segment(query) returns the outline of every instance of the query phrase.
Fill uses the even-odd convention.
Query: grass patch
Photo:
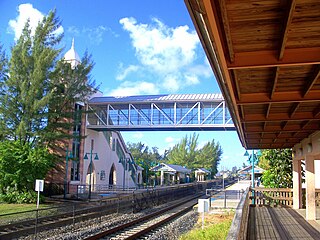
[[[4,203],[0,204],[0,213],[3,214],[13,213],[25,211],[34,210],[36,209],[36,204],[9,204]],[[40,204],[39,207],[44,208],[44,207],[48,207],[48,205],[44,205]]]
[[[31,219],[35,218],[36,214],[35,212],[30,212],[22,213],[20,212],[36,210],[36,204],[12,204],[0,203],[0,215],[7,214],[11,214],[13,215],[1,216],[0,217],[0,225],[11,223],[16,221],[20,221],[26,219]],[[51,207],[53,207],[53,205],[43,204],[39,204],[39,209]],[[49,211],[45,211],[40,213],[46,215],[46,214],[50,214]]]
[[[226,239],[233,219],[234,213],[235,212],[227,212],[225,213],[220,215],[214,214],[206,214],[205,217],[205,223],[203,231],[202,228],[202,221],[201,214],[199,215],[199,219],[196,228],[185,234],[180,237],[179,240],[219,240]]]

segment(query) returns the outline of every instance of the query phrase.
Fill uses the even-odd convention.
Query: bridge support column
[[[293,160],[293,207],[294,209],[298,209],[302,208],[302,193],[301,174],[301,160]]]
[[[314,157],[309,155],[308,154],[305,158],[306,179],[306,220],[316,220],[316,214],[315,195],[315,174],[314,161]]]

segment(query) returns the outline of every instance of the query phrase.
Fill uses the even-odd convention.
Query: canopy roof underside
[[[320,5],[319,0],[263,0],[259,1],[237,0],[185,0],[186,4],[199,36],[228,106],[243,146],[250,149],[285,148],[292,147],[318,130],[320,125]]]

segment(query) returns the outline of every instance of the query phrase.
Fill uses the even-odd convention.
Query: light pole
[[[250,162],[250,158],[252,162],[252,204],[255,204],[255,189],[254,191],[255,185],[255,171],[254,171],[256,156],[257,158],[256,153],[258,155],[260,154],[258,150],[257,153],[254,152],[254,150],[252,150],[252,154],[249,154],[247,150],[246,151],[244,155],[245,156],[250,157],[248,158]]]
[[[69,158],[72,158],[73,157],[72,152],[73,151],[69,151],[68,145],[66,148],[66,170],[64,182],[64,199],[66,198],[67,190],[68,173],[68,164]]]
[[[91,185],[92,169],[92,155],[95,154],[95,156],[94,160],[99,160],[98,155],[97,153],[93,153],[93,139],[91,142],[91,146],[90,153],[85,153],[84,160],[88,160],[88,156],[86,155],[90,154],[90,165],[89,163],[90,168],[90,172],[89,175],[90,173],[89,182],[89,193],[88,198],[91,199]]]

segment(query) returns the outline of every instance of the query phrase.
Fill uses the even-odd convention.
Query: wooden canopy
[[[320,129],[320,9],[320,0],[188,0],[184,0],[188,9],[222,92],[227,102],[243,146],[250,149],[281,148],[287,148],[292,147],[311,134]]]

